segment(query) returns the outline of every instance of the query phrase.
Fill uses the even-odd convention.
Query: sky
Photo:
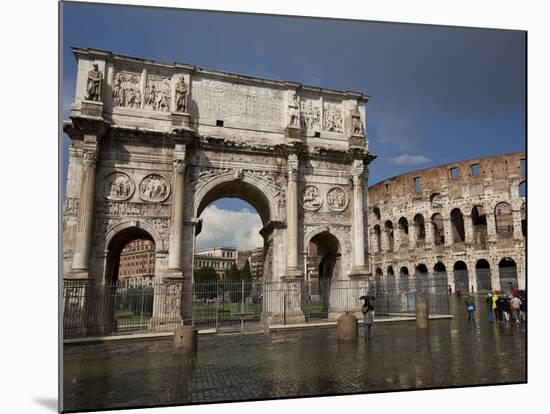
[[[360,91],[372,96],[367,105],[366,128],[370,151],[379,156],[370,166],[369,184],[413,170],[466,159],[525,150],[525,33],[518,31],[496,30],[275,16],[88,4],[65,3],[63,9],[63,115],[68,120],[70,105],[74,99],[76,62],[70,50],[71,46],[104,49],[115,53],[171,62],[189,63],[201,67],[342,90]],[[202,212],[203,230],[197,239],[197,247],[220,245],[251,246],[262,241],[257,232],[243,231],[242,228],[257,229],[261,222],[253,207],[243,201],[223,198]],[[64,171],[66,175],[68,137],[64,137]]]

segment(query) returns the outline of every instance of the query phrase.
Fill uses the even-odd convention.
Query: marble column
[[[351,273],[354,274],[366,274],[367,270],[365,264],[364,222],[363,191],[363,180],[364,166],[362,160],[355,160],[352,166],[351,175],[353,186],[353,238],[352,251],[353,265]]]
[[[84,147],[82,176],[80,189],[76,231],[75,238],[75,248],[73,256],[72,267],[73,272],[77,274],[80,273],[83,278],[88,277],[88,267],[92,234],[94,198],[94,194],[98,145],[98,137],[95,135],[85,135],[84,140]]]
[[[473,223],[472,218],[470,213],[464,213],[463,216],[464,224],[465,238],[465,242],[469,244],[473,244]]]
[[[182,252],[184,216],[184,205],[185,191],[184,184],[185,180],[186,154],[186,149],[184,144],[176,144],[174,159],[174,170],[172,204],[171,231],[168,272],[171,277],[183,277],[182,266]]]
[[[287,260],[286,277],[302,277],[302,272],[298,266],[298,197],[297,182],[299,166],[299,162],[297,154],[291,153],[288,157],[287,169],[288,175],[288,182],[286,206],[287,222],[286,234],[287,238]]]

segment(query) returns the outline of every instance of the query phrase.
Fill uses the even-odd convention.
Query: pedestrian
[[[456,289],[455,292],[459,300],[461,300],[461,289]]]
[[[449,294],[449,296],[452,296],[452,289],[450,284],[448,288]]]
[[[506,294],[503,298],[503,303],[502,301],[503,307],[503,312],[504,320],[507,322],[511,321],[510,320],[511,309],[510,304],[510,297],[507,295]]]
[[[471,294],[469,294],[465,301],[466,309],[468,313],[468,320],[471,321],[475,321],[475,315],[474,317],[475,307],[475,300]]]
[[[520,307],[522,303],[522,301],[516,296],[514,296],[510,301],[510,306],[512,314],[512,318],[518,325],[520,322]]]
[[[374,321],[374,314],[375,310],[373,301],[370,299],[368,297],[362,307],[362,312],[364,316],[365,334],[366,339],[370,338],[372,334],[372,325]]]
[[[504,301],[502,295],[499,295],[496,302],[497,308],[498,320],[502,322],[504,319],[503,303]]]
[[[497,304],[498,296],[495,291],[492,296],[492,308],[494,315],[494,320],[498,320],[499,315],[498,314]]]
[[[486,307],[488,319],[488,320],[491,324],[493,321],[493,295],[490,293],[487,294],[486,303]]]

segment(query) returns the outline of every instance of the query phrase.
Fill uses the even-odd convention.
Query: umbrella
[[[374,300],[377,299],[373,296],[369,295],[365,295],[358,298],[361,300]]]

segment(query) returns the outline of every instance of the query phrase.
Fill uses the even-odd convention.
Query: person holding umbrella
[[[365,334],[366,339],[370,338],[372,334],[372,325],[374,321],[374,314],[375,310],[374,303],[375,298],[372,296],[362,296],[359,298],[365,301],[362,307],[362,312],[364,316]]]

